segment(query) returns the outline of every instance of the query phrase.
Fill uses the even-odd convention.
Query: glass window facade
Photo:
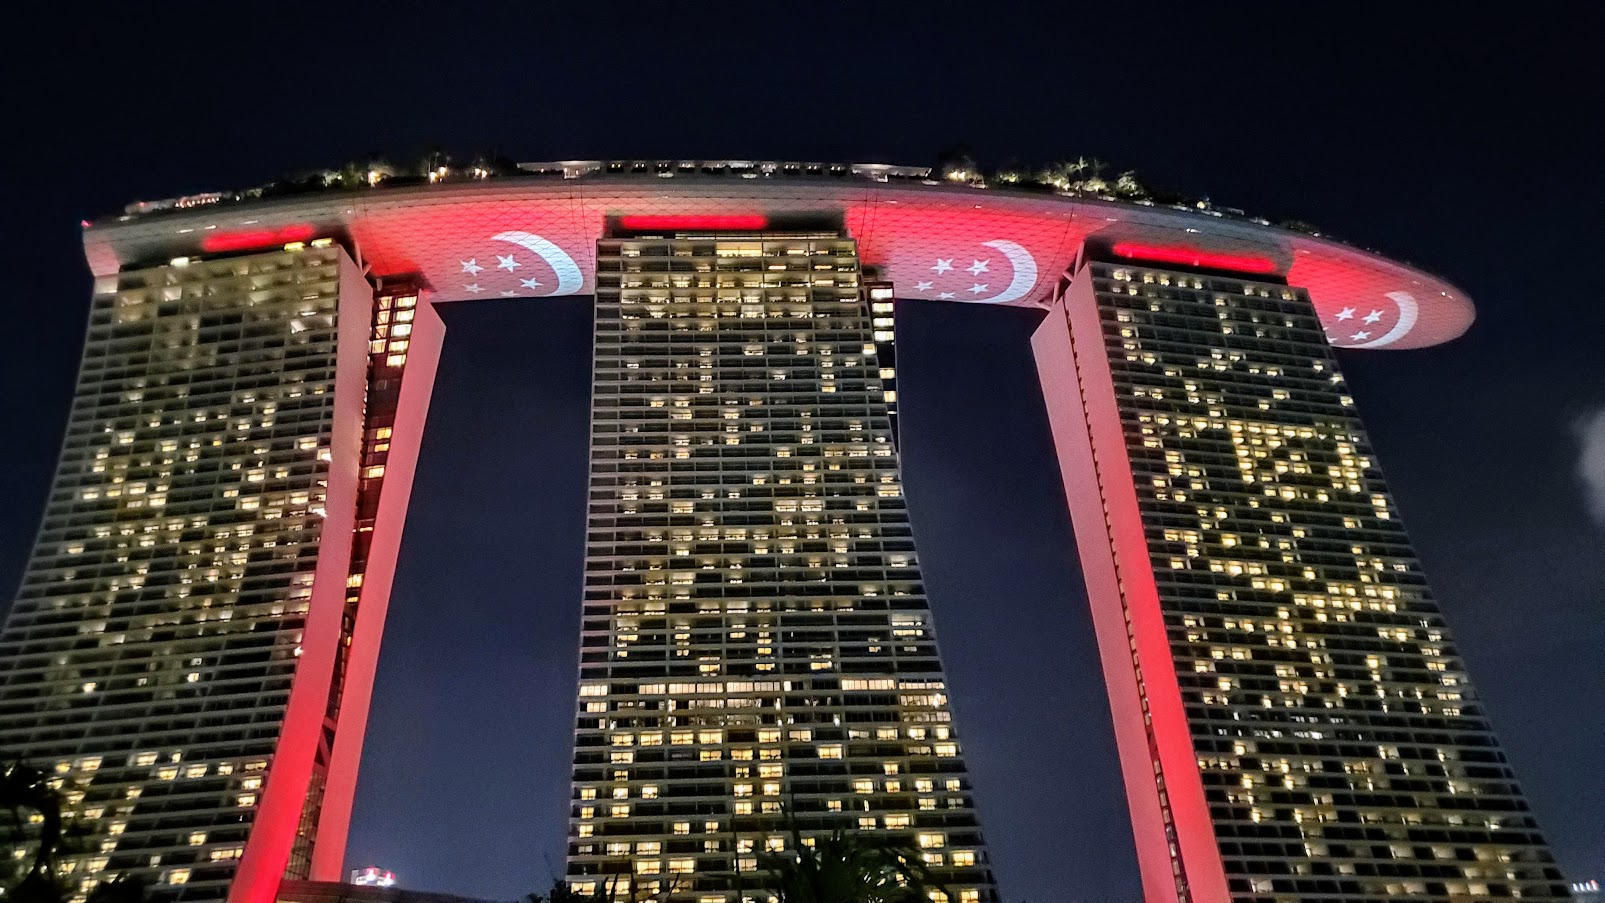
[[[590,498],[568,881],[582,891],[616,895],[662,894],[702,901],[764,898],[763,856],[791,848],[793,822],[805,838],[835,829],[879,831],[907,841],[952,891],[974,901],[996,898],[948,699],[899,476],[889,417],[894,369],[877,357],[876,344],[892,341],[891,298],[871,301],[864,290],[854,242],[837,234],[769,234],[738,236],[690,235],[605,239],[599,244]]]
[[[81,898],[104,872],[135,874],[178,900],[222,898],[255,820],[295,672],[322,538],[333,424],[338,305],[343,271],[353,265],[338,247],[320,247],[133,269],[97,282],[74,405],[48,507],[16,602],[0,635],[0,750],[50,770],[83,837],[62,867]]]
[[[1093,477],[1101,486],[1103,513],[1077,520],[1078,532],[1100,520],[1115,534],[1121,505],[1134,502],[1147,561],[1119,560],[1119,592],[1092,591],[1094,608],[1125,625],[1130,645],[1104,652],[1125,658],[1140,694],[1150,761],[1126,777],[1157,792],[1180,899],[1202,899],[1187,856],[1183,818],[1171,810],[1185,783],[1201,788],[1215,851],[1233,900],[1259,902],[1565,898],[1564,886],[1486,719],[1414,552],[1320,323],[1303,291],[1285,284],[1097,261],[1082,268],[1068,303],[1095,306],[1073,340],[1083,394],[1101,390],[1086,374],[1107,364],[1118,422],[1117,439],[1096,446]],[[1162,618],[1164,645],[1145,647],[1138,638],[1142,617]],[[1158,752],[1179,742],[1189,745],[1197,761],[1178,768]],[[1166,692],[1178,692],[1184,729],[1159,717]],[[1097,432],[1097,404],[1088,402],[1086,420]],[[1129,465],[1129,489],[1122,468],[1108,465],[1118,455]],[[1156,598],[1149,603],[1141,590],[1151,575]]]

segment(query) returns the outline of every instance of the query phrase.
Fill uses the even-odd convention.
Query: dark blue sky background
[[[383,150],[399,160],[431,144],[528,160],[625,156],[774,158],[925,163],[946,146],[965,141],[985,164],[1096,155],[1158,183],[1274,217],[1297,217],[1448,276],[1479,302],[1479,320],[1464,339],[1432,350],[1344,354],[1342,360],[1413,537],[1502,740],[1568,876],[1605,876],[1605,526],[1589,519],[1577,424],[1605,409],[1605,285],[1599,276],[1605,196],[1605,16],[1596,5],[1502,7],[1496,17],[1377,6],[1238,4],[1221,11],[1141,5],[793,4],[563,5],[529,1],[515,7],[166,4],[36,9],[0,36],[6,164],[0,174],[9,315],[0,382],[0,598],[15,588],[43,505],[70,399],[89,288],[76,223],[132,201],[249,184]],[[581,565],[589,314],[583,302],[475,302],[454,307],[380,677],[351,847],[354,860],[396,869],[409,886],[512,899],[560,869]],[[935,303],[899,308],[906,477],[915,527],[993,857],[1007,900],[1136,900],[1139,894],[1092,640],[1026,342],[1033,314]]]

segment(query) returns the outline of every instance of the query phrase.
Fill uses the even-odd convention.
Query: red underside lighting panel
[[[600,177],[549,181],[512,179],[501,185],[395,187],[365,193],[359,200],[342,191],[274,201],[272,205],[216,204],[176,213],[93,224],[84,231],[86,256],[96,275],[109,275],[131,262],[209,252],[235,252],[269,248],[322,235],[343,235],[372,275],[411,273],[430,286],[434,301],[452,301],[483,297],[555,297],[593,293],[596,242],[613,227],[636,233],[746,233],[831,218],[858,242],[861,258],[904,299],[1047,308],[1053,289],[1089,241],[1114,250],[1114,257],[1164,266],[1200,267],[1263,277],[1284,276],[1288,284],[1307,291],[1333,347],[1408,349],[1439,344],[1461,335],[1474,320],[1473,303],[1452,284],[1412,267],[1330,240],[1187,210],[1060,196],[1027,195],[946,185],[758,180],[719,184]]]
[[[1274,260],[1263,257],[1210,252],[1186,247],[1149,245],[1132,242],[1117,242],[1112,247],[1112,252],[1117,256],[1144,262],[1188,266],[1256,274],[1270,274],[1278,271]]]
[[[268,229],[237,232],[221,232],[206,236],[201,242],[202,249],[207,252],[226,252],[256,249],[311,239],[316,233],[315,227],[307,224],[292,224],[276,229]]]
[[[703,231],[717,232],[760,231],[768,226],[768,217],[761,215],[628,215],[620,218],[620,227],[633,231]]]

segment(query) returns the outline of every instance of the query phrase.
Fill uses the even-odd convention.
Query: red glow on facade
[[[351,637],[340,716],[332,743],[309,878],[313,881],[338,882],[341,877],[377,665],[414,476],[446,327],[432,302],[419,298],[387,461],[384,488],[380,498],[357,617]]]
[[[1190,903],[1228,903],[1230,895],[1175,670],[1133,479],[1111,371],[1101,340],[1101,324],[1090,279],[1084,275],[1072,283],[1063,301],[1051,308],[1032,341],[1082,565],[1116,735],[1146,903],[1173,903],[1181,899],[1172,864],[1179,864]],[[1164,824],[1167,804],[1176,841],[1173,849]],[[1084,350],[1077,347],[1076,336],[1092,337]]]
[[[313,226],[306,224],[291,224],[275,230],[271,229],[215,233],[207,236],[201,241],[202,250],[208,252],[226,252],[266,248],[275,245],[311,239],[317,233]]]
[[[1114,243],[1111,249],[1116,256],[1153,263],[1161,263],[1258,274],[1274,274],[1278,268],[1276,262],[1266,257],[1211,252],[1180,246],[1162,246],[1123,241]]]
[[[286,869],[304,810],[320,742],[338,652],[356,516],[364,400],[367,377],[367,345],[373,290],[348,258],[341,267],[333,426],[324,524],[301,647],[275,751],[248,838],[227,897],[228,903],[274,903]]]
[[[768,224],[768,217],[763,215],[728,214],[724,215],[627,215],[620,218],[619,223],[622,228],[633,231],[708,231],[712,232],[757,231],[765,229]]]

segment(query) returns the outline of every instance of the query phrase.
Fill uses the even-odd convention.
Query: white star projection
[[[953,258],[937,258],[929,270],[937,275],[937,279],[916,281],[912,291],[918,296],[933,297],[937,300],[956,300],[960,291],[974,296],[971,300],[984,303],[1001,304],[1017,300],[1025,296],[1036,283],[1038,270],[1035,259],[1023,246],[1011,241],[999,239],[979,243],[984,247],[994,250],[996,254],[972,258],[972,263],[966,267],[955,267]],[[945,274],[964,272],[975,278],[983,273],[994,274],[1004,272],[993,268],[994,264],[1008,266],[1011,274],[1008,284],[999,292],[991,294],[994,283],[965,278],[955,279]]]

